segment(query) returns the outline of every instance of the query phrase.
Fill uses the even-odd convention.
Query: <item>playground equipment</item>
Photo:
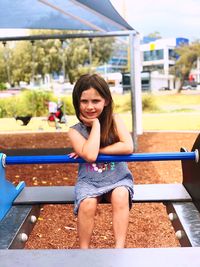
[[[75,163],[84,162],[84,159],[73,159],[66,155],[44,155],[6,156],[1,153],[0,179],[0,254],[1,262],[4,267],[17,265],[24,266],[73,266],[111,266],[115,267],[128,266],[144,267],[142,266],[163,267],[167,266],[173,267],[177,266],[200,267],[200,261],[200,179],[199,181],[200,171],[199,153],[200,145],[200,134],[194,144],[191,152],[186,151],[186,149],[181,148],[180,152],[162,153],[145,153],[122,156],[99,155],[96,162],[123,161],[139,161],[182,160],[183,182],[180,184],[155,184],[135,185],[135,193],[133,202],[137,203],[154,202],[161,202],[165,204],[167,209],[168,214],[174,228],[176,236],[179,240],[181,248],[162,248],[122,249],[62,250],[21,250],[24,246],[27,239],[39,216],[40,206],[44,204],[71,204],[74,200],[74,186],[50,186],[26,187],[23,181],[15,188],[5,177],[5,166],[15,164]]]

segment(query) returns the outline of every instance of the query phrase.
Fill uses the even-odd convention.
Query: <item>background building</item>
[[[142,89],[151,91],[165,89],[174,90],[172,89],[177,89],[179,85],[177,80],[175,79],[174,75],[170,74],[170,68],[174,66],[178,56],[175,52],[175,49],[181,45],[189,45],[189,40],[185,38],[174,38],[151,40],[153,39],[145,37],[141,45],[142,76]]]
[[[171,72],[171,68],[175,65],[178,56],[175,51],[175,49],[182,45],[188,45],[190,41],[186,38],[178,37],[180,38],[174,38],[160,39],[149,37],[144,37],[141,41],[140,49],[141,53],[141,80],[142,90],[146,91],[171,90],[179,88],[180,82]],[[128,47],[128,41],[124,39],[123,41],[119,39],[115,43],[115,48],[109,61],[105,64],[101,66],[97,67],[96,71],[102,74],[112,88],[111,89],[118,92],[125,91],[130,89],[130,74],[128,71],[128,57],[129,55],[127,47]],[[194,70],[194,76],[198,76],[197,80],[200,79],[199,74]],[[119,87],[123,87],[123,90]]]

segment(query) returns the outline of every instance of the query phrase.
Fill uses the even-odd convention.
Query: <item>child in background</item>
[[[123,248],[125,244],[129,220],[129,209],[131,208],[133,195],[133,178],[131,173],[128,168],[127,163],[123,162],[115,162],[95,163],[99,153],[116,155],[129,154],[133,153],[133,144],[132,139],[124,123],[119,115],[113,114],[113,100],[108,86],[106,82],[101,76],[87,74],[80,77],[76,83],[73,92],[73,104],[75,109],[76,115],[80,122],[70,128],[69,132],[69,136],[74,152],[69,155],[74,158],[81,157],[87,162],[79,164],[78,178],[75,187],[75,203],[74,212],[78,217],[78,231],[80,248],[89,248],[94,225],[95,213],[99,202],[104,199],[112,203],[112,214],[113,228],[116,248]]]

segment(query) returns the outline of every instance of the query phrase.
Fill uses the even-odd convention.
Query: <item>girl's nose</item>
[[[92,102],[88,102],[87,108],[90,109],[94,108],[93,107],[93,106]]]

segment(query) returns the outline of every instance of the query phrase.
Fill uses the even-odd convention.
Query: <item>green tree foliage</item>
[[[32,74],[32,46],[30,42],[20,41],[21,42],[17,42],[15,47],[13,48],[12,65],[11,75],[14,82],[15,83],[19,84],[20,81],[30,82]]]
[[[1,45],[0,46],[0,82],[2,83],[7,81],[6,68],[5,58],[4,54],[5,50],[4,52],[4,48],[3,44]]]
[[[179,56],[178,60],[176,62],[174,69],[175,74],[181,81],[181,83],[179,91],[180,91],[185,80],[188,80],[190,72],[193,67],[196,67],[197,58],[200,57],[200,43],[199,41],[195,41],[195,42],[189,45],[180,46],[182,47],[176,49],[176,52]]]
[[[160,38],[162,38],[160,32],[156,31],[155,31],[151,33],[150,32],[147,36],[150,38],[162,39]]]
[[[20,98],[22,102],[26,105],[26,113],[29,113],[25,115],[29,115],[36,116],[38,117],[43,115],[47,112],[48,108],[48,103],[50,99],[53,99],[53,97],[51,94],[51,93],[40,90],[32,90],[30,91],[25,91]]]
[[[48,102],[51,101],[57,101],[57,99],[52,93],[43,91],[41,90],[25,90],[18,95],[5,98],[0,98],[0,118],[7,117],[24,116],[28,115],[37,116],[46,116],[48,113]]]
[[[88,39],[82,39],[79,38],[75,39],[71,39],[67,41],[66,47],[64,51],[65,63],[66,61],[65,68],[66,72],[71,83],[72,83],[82,74],[92,71],[94,67],[103,64],[108,61],[110,57],[113,50],[114,38],[99,38],[93,39],[91,43],[92,51],[92,65],[91,65],[89,52],[89,48],[90,44]]]
[[[100,64],[107,62],[111,55],[115,38],[107,37],[109,38],[97,38],[92,40],[92,66],[90,65],[89,42],[87,38],[68,39],[66,40],[59,39],[37,40],[32,42],[28,41],[19,41],[14,43],[16,44],[6,51],[2,44],[0,48],[0,82],[8,81],[8,74],[6,71],[6,65],[9,66],[9,71],[12,82],[19,84],[20,81],[30,82],[34,76],[39,75],[44,78],[45,74],[60,74],[63,70],[64,66],[66,76],[72,84],[82,73],[91,72],[94,67]],[[64,34],[64,31],[31,31],[31,34],[43,35],[47,34],[51,35],[54,34]],[[7,55],[7,60],[5,60],[5,55]]]

